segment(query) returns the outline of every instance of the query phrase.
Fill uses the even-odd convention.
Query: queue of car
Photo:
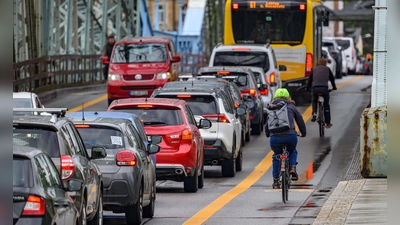
[[[109,75],[110,86],[107,91],[112,94],[108,100],[109,106],[106,112],[96,112],[92,111],[69,113],[66,108],[44,108],[37,96],[32,93],[15,94],[13,127],[14,203],[14,224],[23,224],[24,220],[39,224],[68,224],[79,225],[92,224],[99,225],[103,224],[103,210],[125,214],[126,225],[142,224],[144,218],[152,218],[155,212],[156,198],[156,181],[169,180],[183,183],[183,191],[188,192],[196,192],[205,185],[204,174],[205,166],[220,166],[222,177],[233,177],[242,170],[245,153],[244,149],[245,143],[250,141],[251,135],[261,135],[264,126],[266,105],[273,99],[273,90],[281,85],[279,70],[285,70],[284,66],[277,67],[273,50],[269,45],[259,46],[254,50],[244,47],[238,48],[234,46],[217,46],[220,53],[214,54],[217,65],[201,68],[197,73],[178,78],[175,74],[175,63],[179,61],[168,38],[140,38],[141,45],[160,51],[165,59],[154,56],[158,63],[166,63],[171,66],[164,71],[143,71],[150,67],[140,66],[140,73],[147,74],[142,82],[143,75],[130,71],[130,75],[113,67]],[[142,58],[131,61],[112,56],[111,59],[103,59],[103,63],[122,63],[136,65],[135,63],[148,63],[153,59],[144,52]],[[232,54],[248,58],[247,64],[233,66],[235,57],[231,57],[229,65],[219,65],[225,62],[221,56]],[[155,79],[159,82],[153,89],[144,91],[148,82]],[[135,48],[135,39],[130,39],[118,43]],[[27,96],[31,102],[22,104],[19,95]],[[120,88],[116,82],[124,83]],[[166,83],[160,86],[160,79]],[[124,97],[118,93],[121,88]],[[120,51],[118,44],[114,50]],[[220,50],[227,49],[226,53]]]

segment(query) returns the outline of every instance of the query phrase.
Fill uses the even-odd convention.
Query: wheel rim
[[[139,202],[140,206],[139,204],[140,213],[139,211],[140,215],[140,218],[144,218],[143,217],[142,213],[143,215],[143,191],[141,186],[140,191]]]

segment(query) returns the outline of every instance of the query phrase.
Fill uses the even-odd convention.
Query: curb
[[[39,99],[41,100],[42,104],[44,104],[49,101],[66,95],[75,92],[80,92],[99,91],[104,91],[107,89],[106,84],[94,84],[96,85],[91,85],[76,87],[71,87],[54,90],[43,92],[38,94]]]

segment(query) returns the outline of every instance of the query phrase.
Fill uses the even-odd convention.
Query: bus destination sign
[[[249,8],[252,9],[285,9],[286,7],[287,6],[279,2],[267,1],[268,2],[254,1],[249,1]]]

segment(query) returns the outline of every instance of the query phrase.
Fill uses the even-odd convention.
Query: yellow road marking
[[[316,189],[289,189],[289,192],[312,192]],[[268,193],[271,192],[280,192],[283,190],[279,189],[268,189],[263,191]]]
[[[272,156],[273,152],[271,150],[268,155],[260,162],[248,177],[247,177],[232,189],[219,197],[188,220],[182,225],[201,224],[204,222],[220,209],[230,202],[231,200],[245,191],[249,188],[262,177],[272,164]]]
[[[106,94],[98,98],[92,100],[83,104],[83,107],[82,106],[78,106],[68,110],[68,112],[76,112],[80,110],[82,110],[82,108],[87,108],[88,107],[98,103],[99,102],[100,102],[107,99],[108,97],[108,95]]]
[[[231,190],[225,193],[201,210],[185,222],[183,225],[189,225],[202,224],[223,207],[236,197],[245,191],[249,188],[263,176],[272,164],[272,156],[273,152],[271,150],[268,155],[261,161],[248,177],[243,180]],[[309,106],[302,115],[305,122],[311,117],[312,113],[312,106]],[[362,78],[364,76],[357,76],[343,83],[336,85],[338,89],[346,85]]]

